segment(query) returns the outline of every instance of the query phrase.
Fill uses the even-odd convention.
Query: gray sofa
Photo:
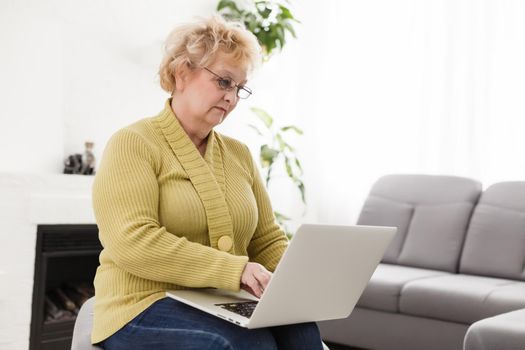
[[[492,185],[482,193],[480,182],[460,177],[420,175],[390,175],[379,179],[373,187],[358,220],[358,224],[397,226],[398,232],[351,315],[347,319],[321,322],[319,324],[323,338],[328,341],[368,349],[463,349],[467,350],[510,349],[525,349],[525,182],[505,182]]]

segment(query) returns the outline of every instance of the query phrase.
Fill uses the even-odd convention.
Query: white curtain
[[[496,181],[525,180],[525,2],[521,0],[409,0],[341,1],[331,0],[319,5],[302,3],[299,9],[303,17],[299,39],[302,55],[301,63],[298,67],[304,74],[297,87],[301,91],[300,114],[305,118],[299,123],[306,123],[307,136],[303,151],[308,160],[307,168],[309,211],[320,222],[353,223],[371,186],[379,176],[392,173],[446,174],[476,178],[486,187]]]

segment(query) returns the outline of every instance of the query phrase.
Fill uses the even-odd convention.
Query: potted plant
[[[253,33],[257,38],[262,47],[265,60],[268,60],[276,49],[282,50],[286,42],[286,34],[289,33],[295,38],[296,34],[293,27],[294,23],[299,23],[292,14],[289,8],[280,2],[271,0],[248,0],[244,1],[226,0],[220,0],[217,6],[217,10],[224,18],[244,23],[245,27]]]
[[[305,187],[302,179],[303,173],[301,163],[296,154],[294,147],[288,142],[288,137],[291,132],[301,136],[304,132],[298,127],[291,125],[280,127],[274,126],[274,119],[265,111],[259,108],[253,107],[251,109],[262,123],[262,128],[252,124],[248,125],[259,135],[266,141],[260,147],[259,158],[260,164],[263,171],[263,177],[267,190],[274,175],[274,171],[277,166],[284,166],[286,175],[300,192],[302,203],[306,206]],[[287,224],[291,218],[277,211],[273,211],[277,221],[281,225],[289,238],[291,238],[291,233]]]

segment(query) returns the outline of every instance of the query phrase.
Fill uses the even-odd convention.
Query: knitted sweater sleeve
[[[179,237],[169,232],[160,224],[158,218],[159,190],[156,173],[160,165],[160,157],[153,151],[153,147],[144,140],[142,136],[131,130],[123,129],[113,136],[106,147],[93,187],[93,205],[102,245],[114,263],[120,268],[129,273],[148,280],[166,282],[187,287],[213,287],[234,290],[240,290],[240,278],[248,258],[243,256],[236,256],[201,244],[188,241],[185,237]]]
[[[270,271],[274,271],[288,245],[288,240],[284,232],[276,222],[269,197],[257,167],[248,149],[247,151],[251,166],[253,177],[252,189],[256,200],[258,213],[258,221],[256,229],[248,248],[250,261],[258,262],[264,266]]]

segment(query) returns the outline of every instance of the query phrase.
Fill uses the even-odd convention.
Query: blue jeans
[[[105,350],[115,350],[152,349],[159,350],[192,349],[196,350],[215,349],[229,350],[258,349],[271,350],[282,349],[323,350],[319,331],[315,322],[256,329],[247,329],[235,325],[170,298],[164,298],[154,303],[121,329],[100,344]]]

